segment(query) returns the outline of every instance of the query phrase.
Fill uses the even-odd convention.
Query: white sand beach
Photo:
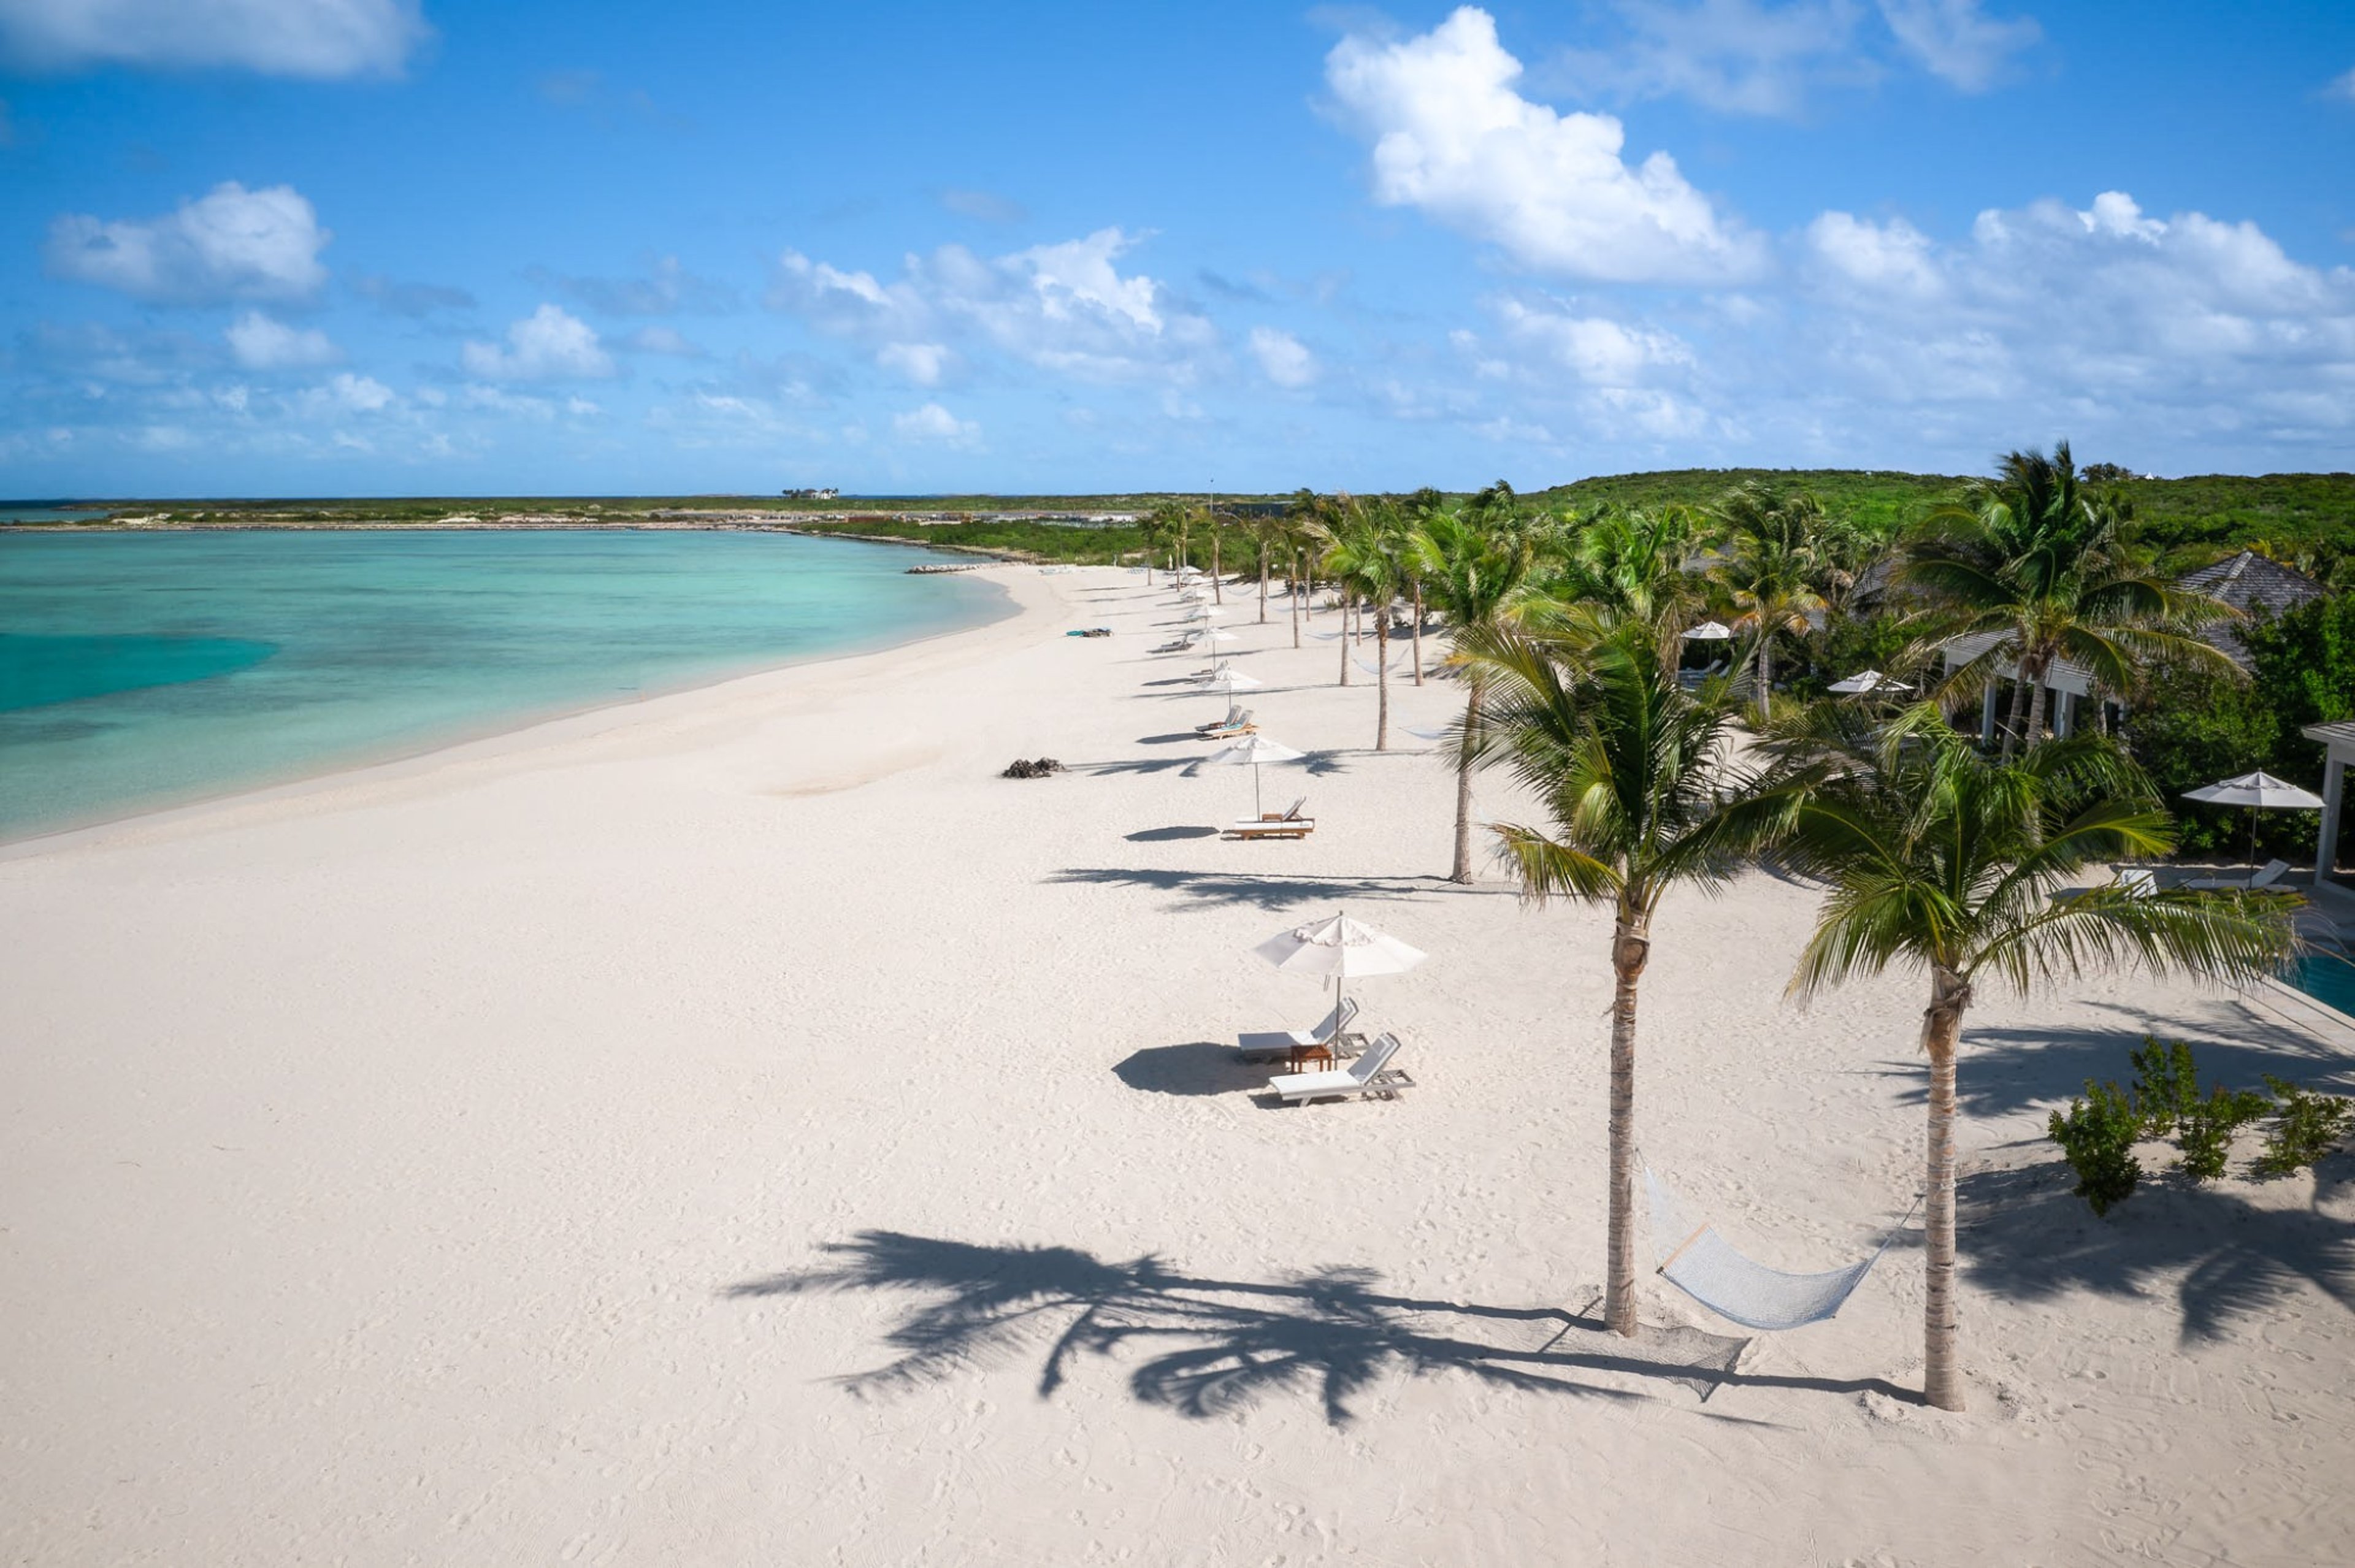
[[[1645,1338],[1600,1333],[1607,976],[1603,913],[1522,908],[1508,882],[1445,883],[1455,777],[1423,740],[1461,701],[1450,684],[1393,686],[1393,752],[1375,753],[1372,677],[1336,688],[1337,650],[1227,594],[1263,729],[1312,756],[1264,774],[1271,809],[1306,795],[1313,837],[1243,844],[1201,833],[1250,811],[1250,770],[1186,769],[1220,700],[1176,681],[1199,656],[1154,654],[1178,613],[1134,572],[1001,569],[1020,613],[975,631],[587,714],[410,762],[0,850],[0,1561],[31,1564],[2296,1564],[2355,1562],[2355,1189],[2343,1154],[2311,1177],[2189,1192],[2156,1181],[2096,1221],[2042,1136],[2045,1113],[2089,1075],[2122,1078],[2144,1033],[2190,1039],[2217,1073],[2355,1086],[2355,1033],[2307,1029],[2254,1001],[2123,974],[2029,1004],[1994,997],[1971,1013],[1962,1061],[1967,1413],[1919,1406],[1920,1258],[1904,1236],[1831,1323],[1753,1336],[1647,1278]],[[1875,1248],[1919,1186],[1923,982],[1907,976],[1791,1008],[1782,992],[1816,909],[1807,889],[1753,874],[1722,898],[1673,897],[1644,984],[1637,1112],[1646,1155],[1743,1248],[1786,1269],[1830,1269]],[[1396,1100],[1278,1109],[1229,1057],[1236,1031],[1309,1024],[1330,998],[1247,953],[1278,928],[1343,908],[1432,955],[1414,973],[1352,987],[1416,1083]],[[997,770],[1044,754],[1071,772],[1018,783]],[[1501,780],[1483,781],[1482,812],[1512,813]]]

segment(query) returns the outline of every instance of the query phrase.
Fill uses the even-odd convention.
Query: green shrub
[[[2240,1127],[2262,1117],[2273,1105],[2265,1094],[2254,1091],[2232,1092],[2217,1084],[2208,1098],[2179,1112],[2176,1144],[2182,1156],[2180,1169],[2194,1181],[2211,1180],[2224,1175],[2234,1136]]]
[[[2144,1124],[2130,1097],[2114,1083],[2099,1085],[2088,1079],[2083,1100],[2073,1098],[2067,1114],[2051,1113],[2048,1125],[2049,1136],[2061,1147],[2067,1162],[2079,1179],[2074,1193],[2085,1199],[2098,1217],[2131,1195],[2142,1173],[2132,1151]]]
[[[2132,1052],[2131,1061],[2137,1073],[2131,1095],[2146,1137],[2169,1137],[2179,1118],[2192,1112],[2199,1104],[2197,1075],[2190,1046],[2184,1041],[2165,1042],[2147,1035],[2142,1048]]]
[[[2285,1177],[2310,1167],[2335,1148],[2355,1120],[2355,1104],[2345,1098],[2317,1093],[2269,1074],[2265,1080],[2275,1097],[2274,1118],[2254,1170],[2261,1179]]]

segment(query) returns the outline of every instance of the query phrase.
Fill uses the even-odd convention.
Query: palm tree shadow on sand
[[[2178,1306],[2180,1344],[2223,1339],[2239,1324],[2274,1312],[2308,1287],[2355,1313],[2355,1223],[2339,1217],[2355,1178],[2355,1155],[2342,1150],[2314,1167],[2315,1199],[2306,1207],[2280,1208],[2253,1202],[2239,1180],[2200,1189],[2172,1175],[2146,1179],[2130,1199],[2099,1219],[2073,1194],[2071,1172],[2056,1160],[1974,1172],[1960,1180],[1964,1264],[1978,1287],[2009,1299],[2049,1300],[2079,1291],[2143,1301],[2171,1291]],[[2245,1144],[2234,1174],[2249,1157]]]
[[[1902,1400],[1913,1396],[1884,1381],[1739,1373],[1734,1367],[1750,1341],[1681,1327],[1647,1328],[1635,1339],[1609,1335],[1600,1319],[1550,1307],[1515,1308],[1396,1296],[1378,1291],[1379,1275],[1362,1268],[1330,1267],[1265,1284],[1179,1275],[1152,1254],[1116,1264],[1073,1247],[979,1244],[873,1230],[826,1248],[821,1266],[741,1282],[722,1292],[734,1299],[846,1292],[905,1293],[916,1296],[885,1338],[895,1357],[879,1368],[838,1380],[854,1394],[882,1394],[947,1381],[986,1363],[1039,1352],[1039,1397],[1051,1397],[1084,1359],[1144,1354],[1128,1377],[1137,1402],[1196,1419],[1234,1413],[1281,1392],[1313,1391],[1333,1426],[1354,1420],[1353,1402],[1382,1376],[1455,1372],[1517,1392],[1628,1402],[1647,1397],[1641,1390],[1592,1380],[1591,1373],[1654,1381],[1706,1397],[1723,1385],[1775,1386],[1852,1395],[1870,1389]]]

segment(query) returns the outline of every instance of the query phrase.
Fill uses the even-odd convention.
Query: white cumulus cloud
[[[313,368],[336,362],[342,356],[324,331],[314,328],[296,328],[257,311],[248,311],[232,322],[224,335],[238,363],[244,368],[261,370]]]
[[[1937,293],[1944,285],[1929,239],[1900,218],[1880,225],[1841,211],[1827,211],[1808,227],[1805,240],[1813,251],[1839,279],[1868,288],[1925,299]]]
[[[887,343],[877,353],[878,364],[900,375],[913,385],[930,387],[939,385],[951,357],[949,349],[940,343]]]
[[[1856,0],[1798,0],[1796,4],[1770,5],[1759,0],[1621,0],[1609,13],[1625,35],[1614,47],[1574,49],[1560,59],[1556,71],[1590,94],[1621,98],[1685,96],[1721,112],[1768,115],[1796,115],[1818,86],[1863,84],[1876,79],[1880,67],[1858,48]]]
[[[1983,14],[1977,0],[1878,0],[1880,10],[1901,47],[1931,72],[1965,91],[1982,91],[1998,80],[2013,56],[2035,45],[2042,37],[2041,27],[2030,17],[1996,18]]]
[[[1254,327],[1249,336],[1249,346],[1267,379],[1282,387],[1296,389],[1308,385],[1316,379],[1319,368],[1312,352],[1293,335],[1270,326]]]
[[[107,287],[155,303],[207,304],[233,300],[294,299],[314,294],[327,275],[317,256],[333,236],[318,226],[312,204],[290,186],[251,190],[231,180],[166,215],[150,220],[106,220],[82,214],[62,215],[52,222],[44,255],[51,274]]]
[[[941,444],[968,450],[978,445],[981,431],[977,422],[958,419],[939,402],[928,402],[915,410],[895,415],[892,423],[895,435],[907,442]]]
[[[242,69],[271,75],[321,79],[395,73],[429,33],[415,0],[0,0],[0,54],[35,69],[65,69],[101,65],[171,69]]]
[[[1538,349],[1550,362],[1572,371],[1580,380],[1593,387],[1633,388],[1653,381],[1661,368],[1692,364],[1690,348],[1673,334],[1649,328],[1631,326],[1609,318],[1573,315],[1530,307],[1508,299],[1498,308],[1508,335],[1524,345]]]
[[[2325,90],[2327,95],[2349,103],[2355,103],[2355,69],[2351,69],[2343,74],[2334,79]]]
[[[531,315],[508,325],[506,347],[481,341],[467,341],[461,353],[468,373],[491,381],[594,379],[613,376],[616,368],[592,328],[553,304],[543,304]]]
[[[1527,266],[1605,281],[1718,281],[1753,273],[1764,257],[1757,240],[1686,181],[1669,155],[1657,151],[1633,166],[1624,159],[1625,127],[1612,115],[1559,112],[1515,91],[1522,64],[1501,47],[1489,15],[1466,5],[1429,33],[1394,43],[1352,34],[1327,58],[1327,83],[1349,119],[1372,141],[1373,196],[1384,205],[1410,206],[1500,248]]]
[[[1176,302],[1158,281],[1144,273],[1123,274],[1117,261],[1137,240],[1115,227],[1075,240],[986,259],[957,245],[905,258],[900,277],[887,283],[864,270],[847,270],[789,250],[781,256],[766,299],[772,308],[799,316],[822,331],[873,345],[887,367],[924,384],[914,372],[946,368],[946,352],[963,344],[980,347],[1082,379],[1100,381],[1136,380],[1149,374],[1191,375],[1193,361],[1215,346],[1217,334],[1207,318]]]

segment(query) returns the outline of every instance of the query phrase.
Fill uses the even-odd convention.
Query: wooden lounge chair
[[[1389,1070],[1389,1064],[1402,1047],[1394,1035],[1386,1033],[1379,1037],[1348,1068],[1275,1076],[1268,1083],[1284,1104],[1297,1104],[1322,1098],[1394,1097],[1400,1088],[1411,1086],[1412,1082],[1404,1072]]]
[[[1246,710],[1217,727],[1199,732],[1199,738],[1207,740],[1232,739],[1257,730],[1252,711]]]
[[[1315,819],[1302,816],[1305,802],[1305,796],[1294,802],[1288,810],[1281,814],[1263,814],[1259,819],[1239,821],[1231,825],[1226,833],[1227,837],[1236,838],[1305,837],[1315,829]]]
[[[2180,885],[2188,889],[2208,891],[2260,891],[2270,888],[2292,869],[2287,862],[2275,859],[2248,876],[2223,876],[2205,877],[2189,880]]]
[[[1328,1046],[1355,1020],[1359,1008],[1356,997],[1347,997],[1308,1031],[1281,1030],[1239,1033],[1237,1053],[1239,1059],[1249,1060],[1287,1056],[1295,1047]]]
[[[1225,717],[1203,722],[1193,727],[1197,733],[1202,733],[1242,721],[1246,716],[1243,710],[1231,703]]]

